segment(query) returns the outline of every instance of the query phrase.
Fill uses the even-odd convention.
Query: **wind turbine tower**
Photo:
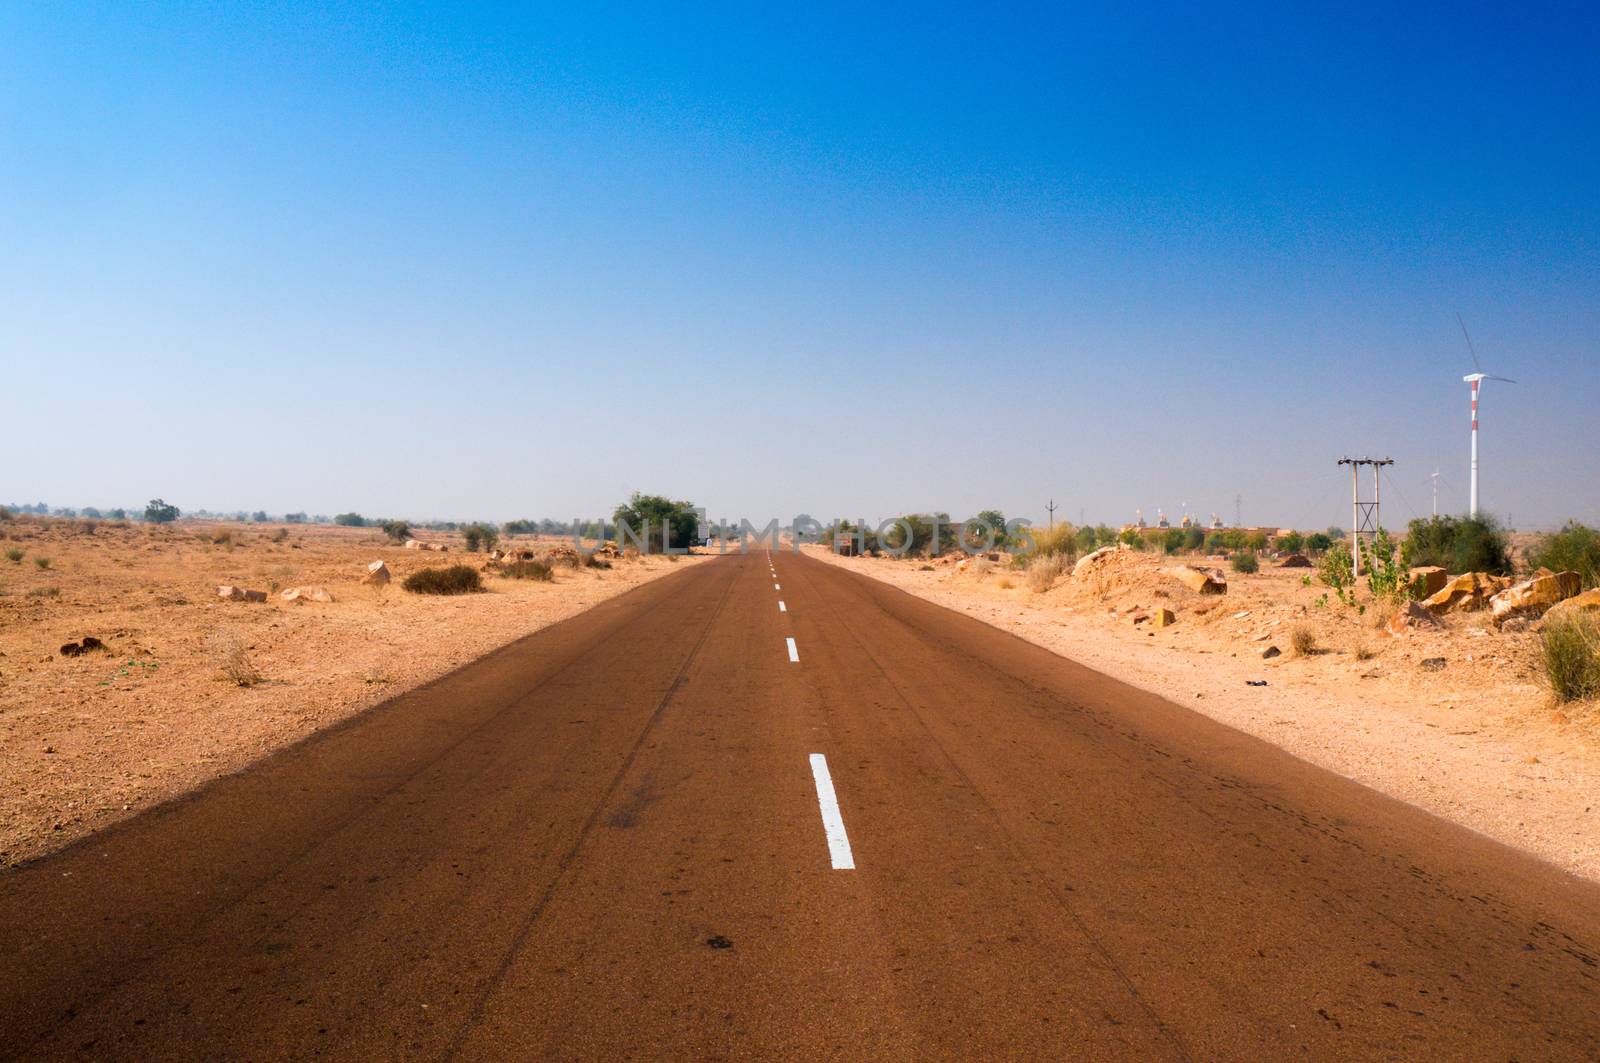
[[[1463,377],[1464,382],[1469,383],[1471,388],[1471,455],[1469,501],[1469,515],[1476,516],[1478,512],[1478,483],[1479,461],[1478,434],[1479,420],[1478,415],[1480,384],[1486,380],[1496,380],[1507,383],[1515,383],[1512,379],[1483,373],[1464,323],[1458,314],[1458,320],[1475,366],[1475,372]]]

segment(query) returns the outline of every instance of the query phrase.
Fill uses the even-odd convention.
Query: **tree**
[[[381,526],[386,537],[395,542],[403,542],[412,536],[408,523],[403,520],[388,520],[383,522]]]
[[[1289,553],[1300,553],[1304,546],[1304,537],[1297,531],[1291,531],[1278,537],[1277,542],[1278,548]]]
[[[285,515],[284,519],[286,523],[303,524],[307,522],[307,514],[303,512],[291,513]]]
[[[1330,549],[1335,541],[1327,533],[1319,532],[1310,535],[1306,540],[1306,547],[1314,553],[1321,553]]]
[[[175,506],[157,498],[149,501],[145,510],[144,518],[147,522],[156,523],[166,523],[174,521],[180,516],[180,510]]]
[[[336,525],[351,527],[364,527],[367,523],[364,517],[357,513],[351,512],[339,514],[333,518]]]
[[[251,516],[251,521],[258,523],[266,523],[269,519],[268,514],[264,511],[257,510]]]
[[[673,501],[663,496],[647,496],[635,491],[626,503],[617,507],[613,514],[613,520],[619,525],[626,525],[633,535],[645,539],[644,552],[659,552],[663,550],[663,538],[676,550],[685,550],[699,542],[699,518],[692,503],[687,501]]]
[[[469,552],[476,552],[480,550],[493,550],[497,545],[499,537],[498,531],[491,525],[481,522],[476,522],[463,527],[462,532]]]

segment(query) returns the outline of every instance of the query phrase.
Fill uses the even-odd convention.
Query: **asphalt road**
[[[760,552],[696,565],[537,634],[236,775],[0,878],[0,1055],[43,1058],[874,1059],[1586,1059],[1600,1056],[1600,889],[970,619],[815,560]]]

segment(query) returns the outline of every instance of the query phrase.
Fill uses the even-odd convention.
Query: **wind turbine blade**
[[[1462,319],[1458,311],[1457,315],[1458,321],[1469,349],[1469,353],[1474,361],[1475,371],[1482,373],[1481,364],[1477,357],[1469,335]]]
[[[1517,382],[1509,378],[1490,375],[1485,377],[1485,379],[1499,381],[1507,383],[1515,383]]]

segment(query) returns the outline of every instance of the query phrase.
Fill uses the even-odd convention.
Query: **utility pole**
[[[1375,459],[1370,457],[1354,458],[1347,456],[1338,460],[1338,465],[1350,465],[1352,470],[1352,577],[1359,577],[1361,541],[1362,536],[1373,537],[1381,526],[1380,505],[1380,484],[1379,475],[1382,467],[1395,463],[1389,458]],[[1359,469],[1363,466],[1371,466],[1373,470],[1373,497],[1371,501],[1361,501],[1359,487]]]
[[[1052,498],[1046,506],[1049,516],[1048,525],[1048,529],[1053,532],[1053,515],[1057,508]]]
[[[1235,528],[1242,528],[1242,494],[1236,494],[1235,503],[1236,514],[1235,515]]]
[[[1438,494],[1440,474],[1437,469],[1431,474],[1432,486],[1432,517],[1438,518]]]

